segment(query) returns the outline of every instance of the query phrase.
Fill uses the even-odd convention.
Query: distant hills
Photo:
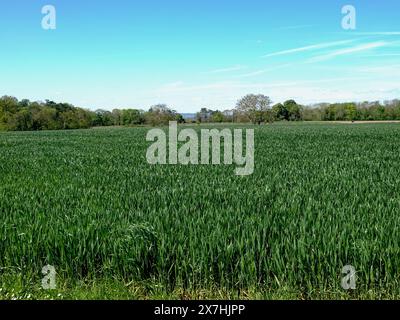
[[[181,114],[185,120],[189,120],[196,119],[196,113],[181,113]]]

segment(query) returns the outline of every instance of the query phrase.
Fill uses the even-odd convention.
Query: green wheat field
[[[390,124],[280,123],[272,125],[242,127],[255,129],[255,168],[253,176],[234,176],[235,165],[221,166],[148,165],[145,152],[150,144],[145,138],[149,128],[107,128],[86,130],[0,133],[0,299],[80,299],[226,298],[233,299],[332,299],[400,298],[400,124]],[[49,264],[57,270],[57,287],[54,291],[41,289],[42,267]],[[351,264],[357,271],[357,289],[348,291],[341,287],[342,267]],[[198,130],[204,126],[193,126]]]

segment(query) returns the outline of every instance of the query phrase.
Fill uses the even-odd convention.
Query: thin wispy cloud
[[[238,65],[234,66],[225,68],[217,69],[204,72],[202,73],[205,74],[213,74],[226,73],[236,71],[238,71],[246,68],[246,67],[241,65]]]
[[[316,50],[321,49],[338,46],[351,43],[355,41],[356,40],[345,40],[341,41],[329,42],[317,44],[302,47],[286,50],[281,51],[272,53],[262,56],[262,58],[272,57],[277,56],[285,55],[302,52]]]
[[[361,67],[357,69],[357,72],[361,74],[369,74],[374,75],[374,79],[379,76],[380,77],[396,77],[399,73],[400,75],[400,64],[390,64],[392,65],[380,66],[373,66]]]
[[[351,34],[359,35],[374,36],[400,36],[400,31],[391,31],[387,32],[355,32]]]
[[[308,84],[316,84],[338,82],[349,81],[353,81],[365,79],[369,78],[359,77],[336,77],[323,79],[313,80],[301,80],[287,81],[267,83],[250,83],[238,81],[230,81],[209,83],[198,85],[184,85],[173,88],[168,88],[168,92],[190,92],[194,94],[199,91],[214,90],[225,90],[246,89],[250,90],[257,89],[267,89],[272,88],[291,87]],[[158,87],[158,92],[166,92],[165,87],[166,86]]]
[[[292,66],[292,64],[283,64],[285,65],[280,65],[278,66],[265,69],[256,70],[256,71],[243,74],[235,76],[235,78],[245,78],[257,76],[263,74],[280,69]]]
[[[363,57],[367,58],[372,57],[395,57],[400,56],[400,53],[383,53],[381,54],[376,54],[364,55]]]
[[[378,42],[374,42],[356,46],[344,49],[336,50],[332,52],[314,57],[307,61],[310,63],[317,62],[319,62],[329,60],[337,57],[365,51],[382,47],[386,46],[388,43],[384,41],[380,41]]]

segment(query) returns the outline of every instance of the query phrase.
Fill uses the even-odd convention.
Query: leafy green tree
[[[34,115],[34,120],[38,123],[40,130],[53,130],[60,129],[62,128],[60,124],[61,123],[57,123],[57,111],[55,108],[43,106],[38,113]]]
[[[145,114],[145,118],[146,122],[147,123],[153,126],[160,125],[167,125],[171,121],[177,121],[177,112],[174,110],[170,109],[167,105],[163,104],[157,104],[159,105],[152,106],[149,111]]]
[[[334,105],[329,105],[323,109],[323,120],[328,121],[335,121],[336,119],[336,109]]]
[[[27,99],[25,99],[21,100],[18,104],[20,109],[21,108],[28,108],[31,102]]]
[[[142,112],[136,109],[123,109],[122,112],[121,116],[122,118],[122,124],[127,126],[132,125],[138,125],[143,123],[144,122],[144,118]]]
[[[288,111],[284,105],[280,103],[278,103],[272,107],[272,109],[274,116],[275,120],[280,121],[285,120],[289,120],[289,115]]]
[[[14,121],[13,117],[14,115],[18,110],[18,101],[16,98],[9,96],[4,96],[0,98],[0,129],[3,130],[14,130]]]
[[[288,114],[288,120],[291,121],[300,121],[301,119],[301,107],[293,100],[288,100],[283,103],[284,109],[286,109]]]
[[[77,119],[78,125],[77,129],[87,129],[91,127],[92,125],[92,114],[90,111],[80,108],[76,108],[74,111],[75,115]],[[110,125],[112,125],[112,122],[109,122]]]
[[[222,112],[218,111],[214,111],[211,116],[211,122],[218,123],[222,123],[224,120],[224,116]]]
[[[32,115],[27,107],[24,107],[17,112],[14,117],[15,121],[14,128],[13,130],[23,131],[27,131],[32,129],[33,123]]]
[[[180,124],[185,123],[185,119],[184,118],[181,114],[177,113],[176,116],[175,120]]]
[[[346,120],[351,121],[355,121],[357,118],[357,108],[355,103],[347,103],[345,106],[345,116]]]
[[[114,125],[118,126],[123,125],[122,112],[122,111],[118,109],[114,109],[113,111],[112,109],[112,113],[113,125]]]
[[[109,126],[113,125],[113,117],[111,112],[106,110],[105,110],[100,109],[95,111],[95,115],[93,121],[93,125],[96,126]]]

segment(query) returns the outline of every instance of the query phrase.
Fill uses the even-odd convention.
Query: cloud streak
[[[307,61],[310,63],[325,61],[341,56],[348,55],[355,53],[369,50],[386,46],[389,43],[382,41],[378,41],[380,42],[374,42],[356,46],[348,48],[337,50],[334,51],[327,54],[316,56]]]
[[[238,65],[234,66],[225,68],[217,69],[205,72],[202,73],[204,74],[215,74],[226,73],[236,71],[238,71],[246,68],[246,67],[241,65]]]
[[[292,66],[292,64],[283,64],[285,65],[280,65],[278,66],[265,69],[261,69],[256,71],[240,75],[235,76],[235,78],[246,78],[255,76],[267,73],[271,71],[273,71],[288,67]]]
[[[265,58],[278,56],[285,55],[302,52],[316,50],[321,49],[338,46],[351,43],[355,41],[356,40],[342,40],[344,41],[339,41],[323,43],[307,46],[291,49],[272,53],[262,56],[262,58]]]
[[[358,35],[375,36],[400,36],[400,31],[390,31],[388,32],[355,32],[352,34]]]

